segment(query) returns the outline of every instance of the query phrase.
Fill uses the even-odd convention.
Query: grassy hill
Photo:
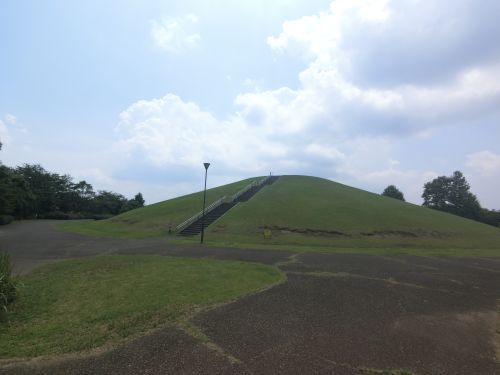
[[[238,204],[207,229],[206,244],[217,246],[253,247],[324,251],[363,251],[418,253],[444,253],[465,254],[472,251],[477,255],[500,255],[500,229],[456,216],[378,195],[320,178],[301,176],[283,176],[272,185],[265,187],[247,202]],[[175,226],[199,210],[203,193],[196,193],[135,210],[102,222],[76,223],[65,224],[66,228],[90,234],[138,236],[155,236],[165,234],[169,224]],[[225,194],[232,194],[253,180],[250,179],[208,190],[206,202],[211,202]],[[198,238],[176,240],[180,242],[196,242]],[[270,237],[263,236],[265,229],[271,233]]]
[[[273,185],[264,189],[248,202],[236,206],[208,229],[207,236],[209,243],[237,246],[275,246],[289,248],[309,246],[313,250],[333,248],[341,249],[378,248],[421,249],[491,249],[500,253],[500,229],[456,216],[378,195],[323,179],[303,176],[283,176]],[[265,238],[263,234],[265,228],[271,229],[271,238]]]
[[[176,226],[195,214],[201,211],[203,202],[203,191],[168,200],[130,211],[106,220],[99,221],[79,222],[70,222],[60,225],[60,228],[79,233],[97,236],[142,237],[152,237],[166,235],[170,226],[174,230]],[[234,194],[253,181],[260,178],[256,177],[229,184],[207,190],[206,200],[207,206],[223,196]]]

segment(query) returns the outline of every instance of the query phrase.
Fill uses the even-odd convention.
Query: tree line
[[[69,174],[62,175],[46,171],[40,164],[27,164],[13,168],[8,167],[0,163],[0,224],[5,224],[14,219],[40,218],[51,219],[76,219],[85,218],[102,219],[144,206],[145,200],[140,192],[132,199],[127,199],[122,195],[111,191],[101,190],[95,192],[91,184],[84,181],[75,182]]]
[[[500,226],[500,210],[491,210],[481,207],[477,198],[470,190],[470,186],[461,171],[456,171],[450,176],[440,176],[424,184],[424,189],[422,197],[424,199],[423,206],[453,214],[481,222],[498,227]],[[405,201],[403,193],[394,185],[390,185],[383,191],[382,195]]]

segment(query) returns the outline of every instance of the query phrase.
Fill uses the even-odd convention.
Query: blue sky
[[[77,1],[0,1],[0,139],[4,145],[0,157],[4,164],[40,163],[47,169],[87,180],[97,189],[110,189],[129,196],[141,190],[148,204],[202,188],[203,160],[212,162],[209,172],[209,187],[266,173],[317,175],[378,193],[391,183],[399,186],[409,201],[420,203],[423,183],[439,175],[449,175],[455,170],[463,171],[483,206],[500,209],[500,45],[495,41],[500,33],[500,3],[484,0],[429,0],[241,1]]]

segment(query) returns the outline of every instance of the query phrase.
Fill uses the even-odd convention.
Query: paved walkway
[[[497,330],[500,295],[500,259],[471,258],[390,257],[342,254],[302,254],[249,250],[174,247],[163,240],[135,240],[99,239],[56,231],[50,221],[16,223],[0,229],[0,246],[11,252],[18,271],[27,272],[35,265],[54,260],[105,253],[136,254],[159,254],[194,257],[210,257],[277,264],[288,274],[286,282],[260,293],[196,316],[193,321],[220,350],[212,350],[178,328],[161,329],[107,351],[98,351],[89,355],[77,355],[45,360],[37,360],[0,367],[0,374],[336,374],[381,374],[377,370],[405,369],[419,375],[424,374],[500,374],[500,350]]]

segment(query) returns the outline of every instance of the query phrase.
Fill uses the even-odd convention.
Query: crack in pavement
[[[457,295],[463,295],[465,293],[455,292],[441,288],[432,288],[422,285],[409,283],[396,280],[392,278],[380,278],[345,272],[338,272],[316,271],[307,272],[293,271],[288,271],[287,274],[292,274],[308,276],[315,277],[338,278],[350,278],[348,277],[370,280],[383,282],[388,283],[393,285],[397,285],[414,288],[430,290]]]

